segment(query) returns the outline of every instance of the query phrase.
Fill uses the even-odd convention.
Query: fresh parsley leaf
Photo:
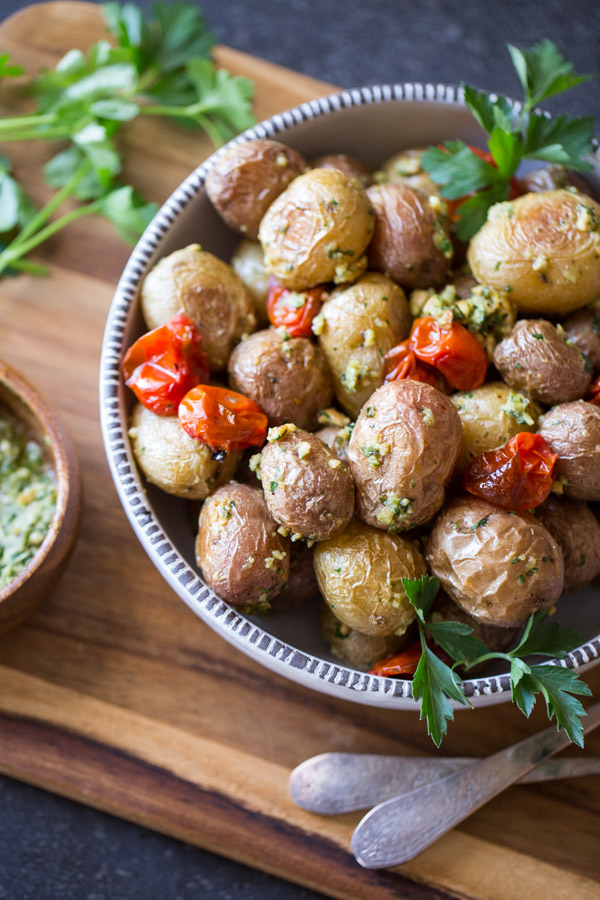
[[[575,74],[572,64],[565,59],[552,41],[545,39],[528,49],[521,50],[512,45],[508,46],[512,61],[525,92],[526,101],[525,105],[526,109],[530,110],[546,98],[565,91],[587,80],[589,76],[579,76]]]
[[[525,630],[518,644],[510,654],[512,656],[542,655],[554,658],[562,658],[571,650],[583,641],[581,635],[574,631],[562,628],[557,622],[548,621],[548,610],[538,612],[530,617]]]
[[[444,621],[437,623],[427,622],[426,627],[428,631],[443,650],[457,662],[462,662],[475,659],[491,651],[480,639],[473,637],[473,629],[464,623],[453,621]]]
[[[591,151],[594,133],[594,117],[570,119],[565,115],[550,118],[542,114],[532,113],[528,122],[524,153],[525,157],[561,164],[578,171],[590,171],[594,168],[585,158]]]
[[[52,188],[63,188],[71,182],[74,173],[78,171],[86,159],[86,154],[76,144],[72,144],[68,148],[51,158],[44,166],[43,171],[46,182]],[[79,200],[97,199],[107,190],[92,168],[73,188],[72,195]]]
[[[124,186],[111,192],[97,201],[99,212],[111,221],[120,237],[131,244],[135,244],[156,213],[158,208],[156,204],[144,202],[133,190],[132,186]]]
[[[24,69],[19,65],[10,65],[10,56],[7,52],[0,55],[0,78],[11,77],[15,77],[24,73]]]
[[[454,199],[462,197],[472,191],[479,190],[497,181],[499,176],[498,170],[488,162],[477,155],[462,141],[446,141],[443,148],[429,148],[423,156],[422,163],[434,182],[444,185],[440,193],[449,199]]]
[[[490,208],[497,203],[506,200],[508,196],[509,186],[508,180],[496,184],[490,188],[478,192],[461,203],[459,207],[460,216],[456,228],[457,236],[462,240],[468,241],[485,223]]]
[[[462,88],[466,106],[486,132],[491,133],[496,126],[506,131],[511,131],[513,127],[513,121],[515,117],[515,111],[510,101],[500,95],[494,99],[491,95],[464,83]]]
[[[22,186],[18,182],[11,174],[12,167],[8,158],[0,153],[0,233],[5,233],[19,227],[23,227],[35,212],[35,208]]]
[[[526,672],[516,663],[521,663],[521,660],[515,660],[511,666],[511,681],[512,699],[523,714],[528,718],[533,710],[536,700],[536,696],[539,690],[537,681],[532,677],[528,668]],[[517,678],[513,677],[513,670],[515,671]]]
[[[450,699],[465,705],[467,701],[460,686],[460,678],[428,648],[424,645],[422,655],[413,679],[413,697],[417,700],[421,700],[420,719],[426,719],[428,733],[438,748],[444,736],[447,732],[447,720],[453,720],[454,716]]]
[[[237,133],[252,126],[255,120],[251,112],[251,103],[253,95],[253,83],[242,76],[235,76],[223,69],[216,69],[208,60],[194,59],[187,66],[188,77],[196,89],[199,103],[199,114],[201,118],[209,114],[223,140],[228,140]]]
[[[498,127],[494,127],[489,137],[488,146],[499,172],[505,179],[509,179],[516,170],[523,156],[524,144],[522,136],[518,133],[509,132],[505,131]]]
[[[546,701],[548,717],[556,716],[557,727],[564,729],[571,741],[583,748],[583,729],[581,719],[587,715],[581,703],[572,694],[583,696],[591,696],[591,689],[570,669],[549,664],[531,666],[531,676],[525,676],[536,680],[537,689],[543,694]]]
[[[437,578],[426,575],[424,575],[419,578],[412,579],[402,578],[402,584],[410,603],[414,607],[421,622],[425,623],[425,619],[436,597],[439,590],[440,584]]]

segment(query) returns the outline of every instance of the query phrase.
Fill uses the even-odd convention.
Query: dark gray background
[[[478,86],[515,95],[519,84],[511,69],[505,45],[508,41],[524,47],[543,37],[552,38],[582,73],[600,72],[600,4],[595,0],[503,0],[369,0],[207,0],[201,5],[221,42],[343,87],[387,81],[468,81]],[[314,900],[318,895],[124,822],[7,779],[0,779],[0,900],[219,900]],[[599,82],[592,81],[548,106],[577,116],[598,112]],[[28,4],[0,0],[1,19]]]

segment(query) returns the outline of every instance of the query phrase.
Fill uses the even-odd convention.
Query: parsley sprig
[[[0,245],[0,273],[44,270],[22,258],[61,228],[94,212],[109,218],[122,238],[134,243],[157,210],[156,204],[144,202],[130,186],[117,183],[122,169],[122,154],[116,138],[123,125],[139,116],[167,116],[180,126],[205,130],[217,147],[255,122],[251,112],[252,81],[215,67],[211,56],[215,39],[196,5],[185,2],[156,2],[150,17],[134,4],[107,3],[102,7],[104,18],[116,44],[102,39],[85,52],[72,48],[53,69],[42,72],[29,85],[38,107],[34,113],[0,118],[0,143],[28,140],[68,141],[68,145],[47,163],[43,172],[47,183],[58,192],[38,212],[14,178],[8,158],[0,157],[0,198],[1,204],[0,233],[12,238]],[[0,55],[0,79],[21,76],[21,67],[12,65],[7,53]],[[53,218],[72,197],[84,203]]]
[[[590,171],[593,167],[586,158],[592,150],[594,117],[572,118],[562,114],[551,118],[534,108],[544,100],[570,89],[587,80],[588,76],[575,75],[572,64],[565,60],[556,46],[550,40],[543,40],[529,49],[521,50],[513,46],[508,47],[514,67],[523,87],[524,99],[521,105],[514,104],[503,96],[490,95],[469,85],[463,85],[465,104],[488,135],[488,149],[495,164],[479,157],[463,140],[446,141],[442,147],[432,147],[423,155],[423,166],[435,183],[442,185],[441,195],[451,200],[474,194],[460,204],[458,211],[457,235],[464,240],[470,239],[485,222],[489,207],[508,198],[512,179],[523,159],[532,159],[559,164],[580,172]]]
[[[447,722],[454,718],[451,700],[466,705],[468,701],[464,693],[462,680],[456,672],[456,665],[463,665],[467,670],[480,663],[501,658],[509,663],[512,699],[528,718],[540,693],[544,698],[549,719],[556,718],[557,727],[564,729],[572,743],[583,746],[582,719],[586,713],[577,696],[592,696],[589,687],[570,669],[546,663],[530,665],[524,658],[533,655],[561,659],[582,640],[579,634],[547,620],[548,612],[544,611],[532,615],[516,647],[507,653],[491,651],[482,641],[473,636],[473,631],[468,625],[454,621],[431,623],[427,618],[440,586],[436,578],[424,576],[418,579],[401,579],[411,605],[415,608],[422,652],[413,680],[413,697],[421,702],[421,717],[426,719],[428,733],[438,748],[447,732]],[[452,667],[443,662],[427,645],[428,634],[455,663]]]

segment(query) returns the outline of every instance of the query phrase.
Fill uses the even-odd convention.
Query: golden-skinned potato
[[[348,449],[350,438],[352,433],[353,423],[349,425],[340,426],[336,425],[329,425],[316,431],[315,435],[332,450],[341,461],[347,463],[348,461]]]
[[[474,618],[487,625],[516,626],[524,623],[533,612],[553,606],[563,591],[564,567],[562,553],[556,541],[537,519],[529,513],[508,512],[480,498],[464,495],[450,501],[435,520],[427,542],[426,555],[428,566],[452,600]]]
[[[411,380],[397,380],[385,384],[374,393],[360,413],[350,440],[348,455],[357,494],[357,516],[374,527],[394,532],[407,530],[429,521],[442,505],[447,484],[459,454],[461,442],[461,423],[455,408],[447,397],[430,385]]]
[[[548,443],[552,451],[558,455],[555,467],[555,476],[559,481],[565,496],[581,500],[600,501],[600,407],[581,400],[576,402],[564,403],[553,408],[540,419],[538,431]]]
[[[455,393],[449,397],[457,410],[462,426],[462,437],[461,450],[455,473],[462,477],[472,459],[480,453],[490,451],[502,446],[511,438],[522,431],[534,432],[542,410],[539,405],[522,394],[514,391],[502,382],[491,382],[471,391]]]
[[[335,168],[347,175],[357,178],[365,189],[373,182],[372,174],[369,168],[357,158],[346,154],[328,154],[315,158],[310,161],[312,168]]]
[[[418,578],[426,573],[425,561],[413,543],[397,535],[387,534],[353,520],[341,535],[317,544],[314,549],[314,565],[321,593],[336,617],[347,626],[368,635],[385,636],[404,633],[415,618],[415,611],[408,599],[402,585],[402,578]]]
[[[422,166],[422,158],[427,148],[423,147],[400,151],[384,161],[380,167],[381,181],[405,184],[411,188],[419,191],[427,196],[440,196],[440,186],[435,184]]]
[[[248,240],[242,240],[236,249],[231,261],[231,265],[234,271],[242,281],[253,301],[257,318],[260,325],[267,327],[269,323],[266,306],[267,300],[269,277],[265,267],[262,247],[258,241]]]
[[[271,611],[275,613],[291,611],[309,605],[316,611],[318,603],[321,599],[313,564],[313,550],[301,541],[291,542],[290,553],[290,563],[288,579],[284,588],[278,595],[271,600]],[[309,614],[313,614],[312,608]]]
[[[326,358],[333,377],[335,392],[340,404],[347,413],[355,418],[366,401],[383,382],[383,356],[408,336],[412,322],[407,300],[403,290],[390,279],[379,273],[368,273],[350,286],[336,289],[325,304],[313,327],[318,334],[319,344]]]
[[[220,156],[208,174],[205,185],[209,198],[226,223],[232,228],[250,238],[257,238],[260,221],[271,203],[279,196],[289,183],[307,168],[306,162],[299,153],[279,142],[267,139],[259,139],[233,145]]]
[[[268,417],[270,426],[291,422],[299,427],[311,430],[317,427],[317,413],[330,404],[333,397],[333,387],[330,373],[323,352],[308,338],[288,338],[277,329],[271,328],[252,335],[238,345],[230,357],[228,368],[230,387],[257,402]]]
[[[590,187],[582,176],[564,167],[556,164],[552,164],[545,167],[533,170],[519,176],[519,182],[524,192],[533,192],[548,191],[556,189],[574,187],[579,191],[585,194],[590,194]]]
[[[198,439],[190,437],[180,424],[178,417],[157,415],[138,403],[133,411],[129,433],[135,458],[146,479],[168,493],[190,500],[203,500],[217,487],[232,478],[241,455],[238,451],[230,452],[222,463],[213,459],[210,448]]]
[[[520,319],[516,324],[511,333],[495,347],[493,361],[504,381],[511,387],[548,406],[581,398],[586,393],[591,377],[591,365],[578,349],[565,341],[563,334],[551,323],[542,319]]]
[[[180,312],[192,319],[199,328],[212,371],[219,371],[225,368],[232,349],[242,336],[255,330],[257,323],[252,300],[243,283],[230,266],[196,244],[192,244],[161,259],[145,278],[141,290],[141,305],[146,324],[151,329],[164,325]]]
[[[366,635],[339,621],[326,603],[321,603],[319,618],[320,632],[327,643],[333,656],[337,657],[352,667],[366,671],[372,668],[375,663],[387,657],[400,652],[408,640],[406,635]]]
[[[335,169],[319,168],[310,171],[296,178],[268,209],[260,225],[259,237],[264,250],[266,267],[285,287],[300,291],[325,282],[351,282],[361,275],[367,263],[362,256],[371,238],[373,229],[373,211],[365,191],[359,181]]]
[[[280,593],[286,583],[289,571],[290,541],[277,531],[277,525],[270,516],[261,490],[233,482],[220,488],[204,502],[199,519],[199,529],[196,541],[196,559],[207,585],[221,598],[250,612],[254,610],[265,611],[269,608],[271,598]]]
[[[262,450],[260,467],[262,484],[268,509],[276,522],[288,529],[294,539],[306,538],[315,541],[321,541],[333,537],[343,531],[352,517],[354,509],[354,484],[348,467],[315,435],[287,424],[270,430],[267,437],[268,442]]]
[[[468,260],[475,277],[484,284],[509,291],[520,312],[556,316],[564,315],[593,301],[600,292],[600,204],[583,194],[559,189],[527,194],[512,201],[497,204],[489,211],[488,220],[470,242]]]
[[[561,497],[551,494],[545,502],[535,510],[535,515],[556,540],[563,554],[565,568],[564,577],[564,591],[576,591],[581,589],[600,573],[600,524],[585,502]]]
[[[562,323],[567,337],[576,348],[587,356],[595,371],[600,370],[600,314],[598,310],[590,307],[586,307],[572,313],[566,317]]]
[[[385,183],[371,187],[366,191],[375,211],[375,229],[368,253],[370,267],[386,274],[405,289],[435,287],[441,287],[447,279],[453,254],[447,219],[439,214],[430,204],[428,198],[404,184]]]

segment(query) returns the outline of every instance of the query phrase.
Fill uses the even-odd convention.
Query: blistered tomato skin
[[[410,335],[408,346],[414,352],[417,359],[437,369],[450,385],[458,390],[472,390],[482,385],[486,378],[488,365],[486,354],[481,344],[465,327],[454,321],[447,327],[443,327],[437,319],[432,316],[426,316],[416,320]]]
[[[320,313],[323,295],[325,292],[323,288],[315,288],[301,292],[291,291],[280,284],[272,278],[269,285],[267,300],[267,312],[270,324],[276,327],[284,327],[289,337],[312,337],[312,325],[314,318]]]
[[[540,505],[549,496],[554,480],[554,469],[557,458],[541,435],[523,432],[510,439],[505,446],[492,451],[482,453],[471,462],[465,476],[463,486],[467,491],[505,509],[522,511],[532,509]]]
[[[122,365],[126,385],[132,389],[138,399],[146,408],[159,415],[176,415],[179,404],[184,395],[194,386],[208,379],[209,375],[208,361],[202,345],[201,335],[192,321],[183,315],[178,315],[165,325],[142,336],[126,352]]]
[[[214,451],[224,451],[241,450],[251,446],[261,446],[265,439],[267,430],[267,418],[258,405],[245,396],[231,390],[208,385],[199,385],[187,393],[179,407],[179,419],[184,429],[191,437],[196,438],[206,444]]]

